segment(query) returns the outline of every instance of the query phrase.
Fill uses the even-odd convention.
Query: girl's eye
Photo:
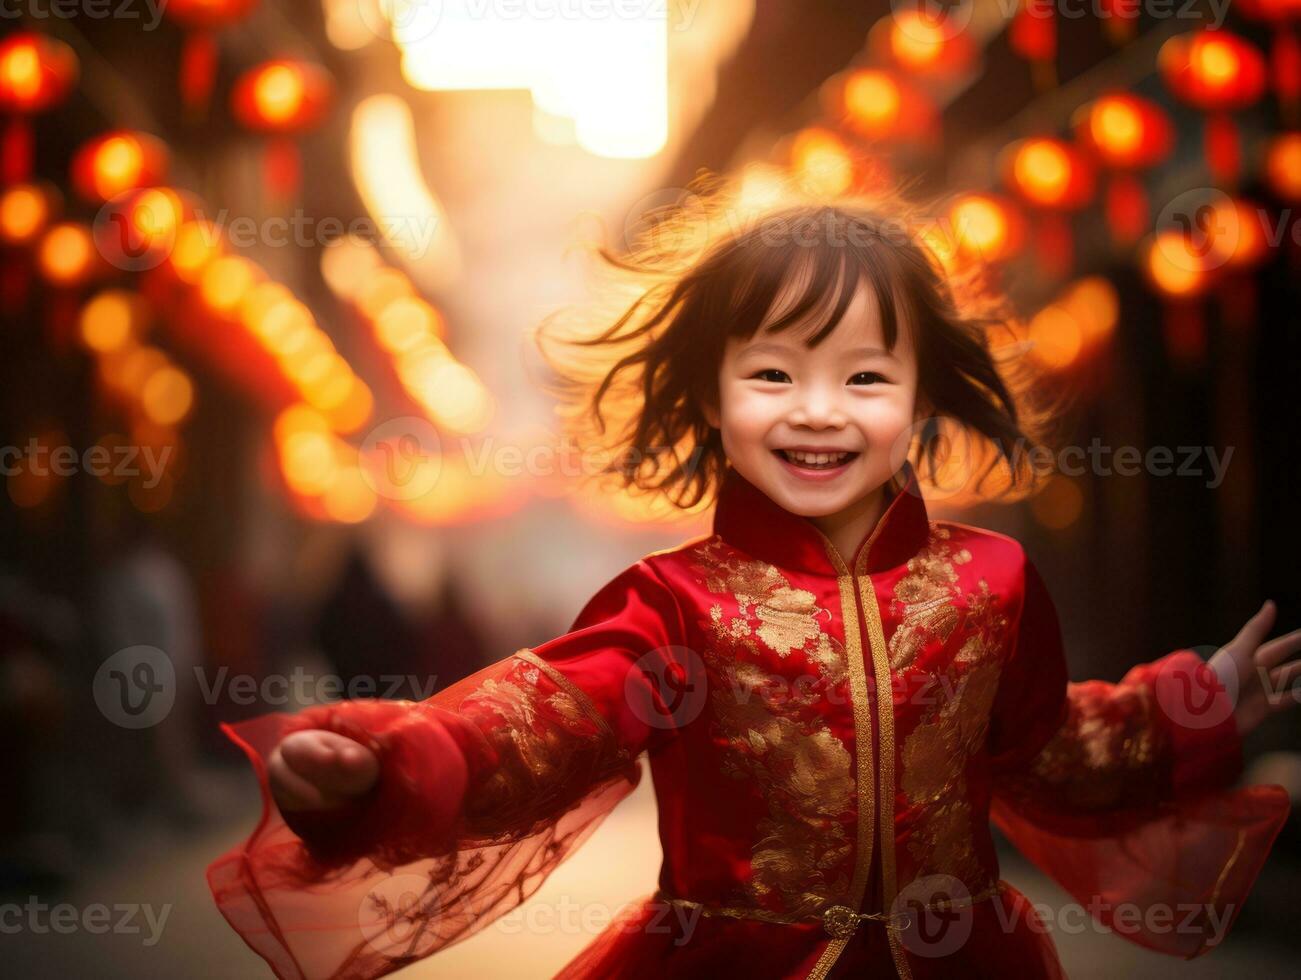
[[[876,382],[886,380],[883,376],[876,372],[866,371],[856,373],[849,379],[849,384],[871,384]],[[866,381],[860,381],[857,379],[865,379],[870,379]]]
[[[752,377],[763,380],[779,383],[783,383],[789,381],[789,377],[785,372],[778,369],[765,369],[755,373]]]

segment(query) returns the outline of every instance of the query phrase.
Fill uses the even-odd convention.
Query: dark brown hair
[[[815,347],[838,325],[861,280],[874,291],[888,348],[895,347],[901,319],[911,326],[918,364],[918,398],[930,412],[909,453],[921,479],[933,481],[947,458],[944,435],[971,437],[961,467],[979,489],[1001,461],[1005,466],[1004,492],[1034,484],[1026,451],[1044,444],[1050,412],[1033,408],[1036,375],[1016,355],[1019,344],[993,348],[992,332],[1006,327],[1008,341],[1017,340],[1005,302],[981,287],[980,269],[949,275],[919,235],[925,217],[896,193],[815,201],[785,187],[762,205],[749,204],[736,182],[707,175],[698,178],[677,203],[650,213],[626,256],[595,246],[606,265],[608,291],[590,303],[553,313],[538,328],[536,343],[555,376],[543,384],[560,399],[558,410],[577,445],[605,449],[614,459],[600,472],[618,475],[624,487],[662,495],[681,509],[712,502],[728,464],[718,431],[706,421],[704,405],[716,404],[719,367],[728,338],[751,338],[759,328],[778,332],[798,323],[809,329],[804,343]],[[775,298],[798,272],[804,282],[783,314],[769,323]]]

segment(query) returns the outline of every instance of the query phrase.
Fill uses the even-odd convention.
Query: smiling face
[[[786,510],[832,528],[867,508],[878,514],[884,486],[901,466],[916,415],[918,373],[911,327],[900,305],[899,331],[894,351],[887,350],[877,300],[871,288],[861,279],[841,322],[814,348],[803,342],[812,331],[799,324],[775,333],[764,328],[778,316],[770,316],[752,338],[729,338],[721,361],[718,382],[718,404],[705,409],[709,423],[720,430],[723,448],[734,469]],[[773,304],[776,311],[784,310],[785,289]]]

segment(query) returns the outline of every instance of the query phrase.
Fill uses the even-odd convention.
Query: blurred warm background
[[[703,169],[736,177],[744,200],[761,203],[783,180],[827,196],[902,181],[939,201],[925,237],[955,274],[976,267],[1016,302],[1019,333],[1070,404],[1069,440],[1111,452],[1016,504],[937,498],[934,513],[1016,534],[1045,573],[1062,615],[1075,678],[1117,679],[1129,665],[1183,645],[1214,648],[1271,596],[1285,630],[1300,619],[1293,450],[1301,265],[1301,11],[1288,0],[1190,4],[960,0],[950,5],[822,0],[530,0],[185,0],[84,2],[54,12],[47,2],[9,5],[0,42],[0,438],[0,725],[3,731],[0,903],[144,903],[170,911],[159,936],[18,928],[3,950],[14,976],[244,977],[263,969],[218,916],[201,879],[205,863],[250,829],[258,808],[252,779],[216,724],[329,696],[311,678],[415,677],[440,687],[512,651],[563,632],[592,591],[635,558],[709,528],[708,512],[672,516],[580,483],[581,450],[562,441],[530,333],[544,316],[589,294],[587,244],[622,248]],[[623,904],[653,888],[659,862],[649,780],[524,910],[408,973],[452,977],[549,977]],[[1071,976],[1222,976],[1294,963],[1299,946],[1289,912],[1301,875],[1294,819],[1226,947],[1195,963],[1175,963],[1095,932],[1056,937]],[[1301,788],[1295,718],[1267,725],[1248,742],[1249,779]],[[1062,894],[1009,852],[1005,874],[1040,902]],[[167,706],[150,719],[123,697],[129,683],[168,692]],[[1169,449],[1165,472],[1130,470],[1117,448]]]

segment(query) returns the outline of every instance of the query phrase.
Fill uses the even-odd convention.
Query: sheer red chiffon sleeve
[[[1157,951],[1190,958],[1206,952],[1226,937],[1290,811],[1286,791],[1278,786],[1233,787],[1242,770],[1242,751],[1228,695],[1208,665],[1192,650],[1177,650],[1154,662],[1133,667],[1117,684],[1094,680],[1068,684],[1060,628],[1053,603],[1036,569],[1027,561],[1023,609],[1014,650],[1003,675],[991,725],[994,822],[1017,847],[1105,925],[1134,942]]]
[[[249,838],[208,867],[209,887],[223,916],[280,978],[365,978],[383,976],[466,937],[524,901],[640,781],[639,752],[655,748],[673,732],[649,723],[663,706],[653,678],[667,668],[682,634],[676,599],[644,560],[618,574],[587,603],[567,634],[493,664],[424,701],[352,700],[314,707],[295,715],[267,715],[223,729],[247,754],[262,788],[263,814]],[[292,731],[318,727],[343,733],[373,748],[381,760],[381,775],[373,792],[344,811],[291,815],[288,825],[270,797],[265,764],[278,742]]]

